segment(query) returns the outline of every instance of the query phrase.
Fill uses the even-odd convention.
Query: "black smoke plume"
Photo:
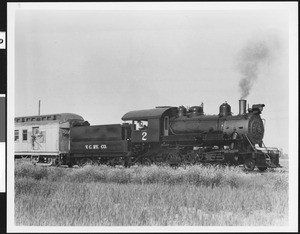
[[[247,45],[241,50],[239,54],[237,68],[241,75],[241,79],[239,82],[239,86],[241,94],[241,100],[248,96],[253,85],[259,76],[259,73],[262,65],[264,65],[271,57],[271,49],[265,41],[260,41],[258,42],[251,43]]]

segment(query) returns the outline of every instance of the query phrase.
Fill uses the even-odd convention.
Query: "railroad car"
[[[84,119],[80,115],[69,113],[59,113],[61,114],[42,115],[15,117],[15,124],[14,136],[15,148],[15,157],[31,157],[35,161],[46,161],[50,163],[53,161],[60,161],[68,154],[70,149],[69,146],[70,143],[69,138],[69,131],[72,126],[83,123]]]

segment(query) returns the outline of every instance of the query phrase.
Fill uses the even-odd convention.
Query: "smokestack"
[[[242,99],[240,100],[239,101],[239,115],[245,115],[246,113],[246,107],[247,101]]]
[[[40,114],[40,105],[41,101],[39,100],[38,113],[39,116]]]

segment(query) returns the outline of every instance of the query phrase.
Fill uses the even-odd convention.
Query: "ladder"
[[[263,152],[266,157],[266,163],[268,166],[273,168],[277,166],[271,161],[271,157],[270,156],[267,152],[268,152],[267,149],[267,148],[263,142],[262,143],[262,144],[266,150],[266,153]],[[245,136],[248,141],[255,152],[257,152],[257,150],[251,142],[247,135],[245,133]]]

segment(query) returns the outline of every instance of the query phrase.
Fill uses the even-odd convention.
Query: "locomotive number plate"
[[[142,139],[143,141],[147,141],[147,132],[142,132]]]

